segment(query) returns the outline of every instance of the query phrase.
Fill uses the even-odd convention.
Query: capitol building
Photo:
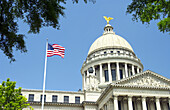
[[[82,65],[81,71],[82,79],[82,90],[76,91],[77,92],[69,91],[60,91],[46,90],[44,100],[44,110],[170,110],[170,79],[167,78],[149,70],[143,72],[143,65],[140,60],[136,55],[131,46],[125,39],[120,36],[115,34],[112,26],[108,22],[104,29],[103,35],[97,38],[91,46],[88,52],[87,58]],[[26,89],[22,89],[22,95],[26,97],[31,106],[36,110],[41,110],[42,90]]]

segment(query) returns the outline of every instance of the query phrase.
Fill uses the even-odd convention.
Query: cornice
[[[45,102],[44,105],[57,106],[55,105],[60,106],[68,106],[81,107],[83,106],[81,102],[81,104],[71,103],[66,103],[54,102],[56,103],[52,102]],[[33,101],[35,102],[28,102],[29,104],[34,105],[41,105],[43,103],[39,102]]]
[[[166,81],[170,84],[170,79],[167,78],[156,73],[149,70],[145,71],[141,73],[139,73],[129,77],[123,79],[115,82],[114,84],[119,84],[130,80],[136,77],[138,77],[142,76],[146,74],[150,74],[157,77]]]
[[[131,85],[125,85],[121,84],[123,85],[119,84],[115,84],[117,85],[113,85],[113,87],[118,87],[131,88],[137,88],[148,89],[161,90],[170,90],[170,88],[164,87],[155,87],[149,86],[145,86]]]
[[[95,102],[87,101],[83,101],[82,104],[85,105],[97,105],[97,103]]]
[[[63,93],[76,94],[80,94],[84,95],[84,92],[82,91],[77,91],[79,92],[73,91],[63,91],[49,90],[45,90],[46,93]],[[36,89],[22,89],[22,92],[42,92],[42,90]]]
[[[100,50],[113,49],[123,49],[128,51],[134,54],[135,56],[135,53],[131,50],[125,47],[119,46],[109,46],[105,47],[102,47],[94,50],[87,54],[89,55],[86,57],[88,57],[92,54]]]

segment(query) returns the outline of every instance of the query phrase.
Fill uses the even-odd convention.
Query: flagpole
[[[48,42],[48,37],[46,43],[46,48],[45,61],[44,74],[44,79],[43,86],[43,90],[42,103],[42,110],[44,110],[44,99],[45,89],[46,75],[46,70],[47,60],[47,56]]]

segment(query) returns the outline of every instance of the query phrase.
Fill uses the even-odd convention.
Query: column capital
[[[159,99],[160,99],[160,96],[157,96],[154,98]]]
[[[116,100],[118,99],[118,95],[113,95],[113,99]]]
[[[128,98],[127,97],[123,97],[123,100],[127,100]]]
[[[141,96],[142,98],[146,98],[148,96],[143,95],[145,96]]]
[[[128,95],[128,98],[132,98],[134,96],[132,95]]]
[[[141,98],[138,97],[137,99],[136,97],[136,101],[141,101]]]
[[[119,94],[115,93],[114,92],[113,96],[119,96]]]
[[[146,101],[146,96],[142,96],[142,101]]]

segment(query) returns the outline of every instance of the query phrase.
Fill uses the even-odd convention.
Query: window
[[[120,68],[119,72],[120,74],[120,79],[124,78],[123,77],[123,72]]]
[[[106,55],[106,52],[103,53]]]
[[[109,81],[108,70],[104,70],[105,76],[105,82],[108,82]]]
[[[76,96],[75,99],[75,103],[80,103],[80,97]]]
[[[147,110],[149,110],[149,103],[150,102],[146,101]]]
[[[129,71],[129,76],[132,76],[132,72],[129,68],[128,73]]]
[[[118,51],[117,52],[120,56],[120,51]]]
[[[29,98],[28,101],[32,101],[30,102],[34,101],[34,94],[29,94]]]
[[[64,96],[64,103],[69,103],[69,96]]]
[[[168,104],[167,102],[168,110],[170,110],[169,102]],[[154,103],[155,105],[155,110],[156,110],[156,103]]]
[[[105,105],[104,108],[104,110],[107,110],[107,105]]]
[[[46,102],[46,95],[44,95],[44,102]],[[43,95],[41,95],[40,100],[41,103],[42,101],[42,99]]]
[[[131,77],[133,75],[132,72],[133,71],[130,71]]]
[[[135,103],[136,102],[132,101],[133,110],[135,110]]]
[[[114,69],[111,70],[112,76],[112,81],[116,80],[116,70]]]
[[[121,101],[118,101],[118,106],[119,110],[121,110]]]
[[[113,51],[111,51],[109,52],[113,54]]]
[[[56,95],[52,95],[52,102],[57,102],[57,100],[58,96]]]
[[[154,106],[155,110],[157,110],[156,105],[156,103],[154,101]],[[169,106],[168,102],[167,104],[168,106],[168,110],[170,109]]]

